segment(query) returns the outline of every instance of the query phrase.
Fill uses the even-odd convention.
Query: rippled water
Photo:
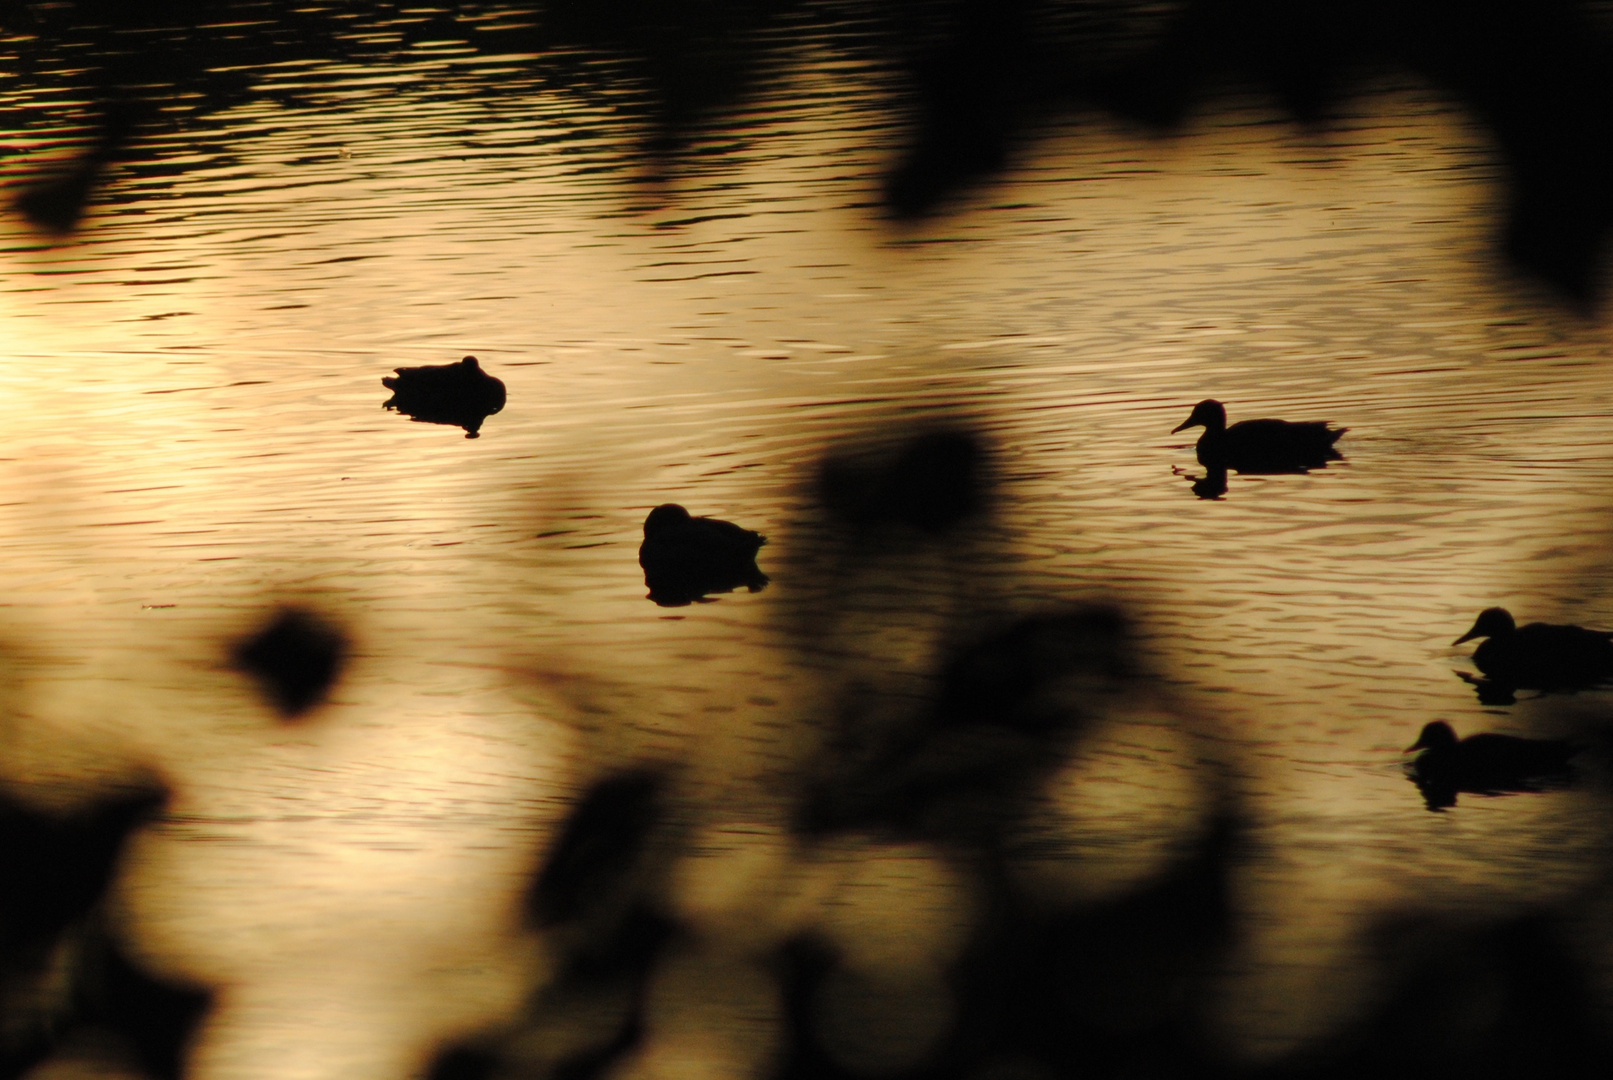
[[[578,785],[634,761],[687,760],[699,817],[763,821],[779,814],[777,783],[821,741],[825,702],[847,682],[899,696],[980,618],[1105,597],[1131,607],[1164,695],[1204,741],[1192,750],[1234,778],[1255,839],[1235,878],[1234,906],[1249,920],[1221,1020],[1228,1043],[1257,1058],[1329,1029],[1366,996],[1357,930],[1387,910],[1493,918],[1588,889],[1608,840],[1598,786],[1424,811],[1399,753],[1428,719],[1525,734],[1563,730],[1559,698],[1484,708],[1452,670],[1471,667],[1450,641],[1492,603],[1533,619],[1613,626],[1606,572],[1612,466],[1607,332],[1503,274],[1494,255],[1498,166],[1481,130],[1453,103],[1419,84],[1381,84],[1320,132],[1292,126],[1259,99],[1224,98],[1168,139],[1087,114],[1066,118],[943,216],[899,228],[880,216],[877,188],[903,133],[882,104],[880,71],[802,44],[733,125],[746,137],[656,179],[625,163],[612,102],[548,88],[528,55],[494,56],[445,40],[374,66],[310,60],[255,71],[260,93],[157,139],[160,157],[119,167],[77,234],[57,242],[6,219],[0,301],[4,629],[15,653],[8,779],[35,798],[66,803],[150,769],[176,792],[165,818],[138,839],[117,900],[136,952],[158,970],[234,988],[200,1060],[220,1075],[299,1036],[295,1076],[345,1061],[367,1076],[408,1070],[409,1042],[460,1032],[511,1006],[538,960],[513,947],[512,910]],[[992,516],[955,549],[826,570],[809,482],[824,451],[911,419],[947,417],[984,433],[1000,479]],[[353,667],[315,723],[275,728],[219,652],[278,599],[313,600],[353,629]],[[668,500],[766,532],[767,591],[671,610],[647,602],[636,555],[644,513]],[[1347,425],[1342,463],[1307,476],[1232,476],[1223,500],[1195,499],[1191,433],[1168,434],[1204,396],[1226,400],[1232,419],[1273,415]],[[382,411],[382,374],[469,354],[508,384],[509,402],[476,439]],[[12,138],[18,176],[80,137],[44,121]],[[73,116],[36,85],[5,105]],[[1148,801],[1120,772],[1109,810]],[[1181,826],[1144,813],[1135,842]]]

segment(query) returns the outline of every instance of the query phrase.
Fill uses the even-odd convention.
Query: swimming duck
[[[1206,399],[1195,406],[1187,420],[1173,430],[1172,434],[1200,424],[1206,429],[1197,442],[1196,451],[1199,462],[1209,468],[1229,468],[1242,473],[1293,473],[1321,467],[1342,457],[1332,446],[1347,429],[1330,427],[1325,421],[1294,422],[1272,419],[1246,420],[1227,426],[1225,407],[1218,400]]]
[[[767,538],[738,524],[708,517],[695,517],[679,504],[664,504],[651,510],[644,523],[639,557],[650,599],[661,606],[682,606],[704,598],[707,593],[727,592],[742,586],[757,593],[770,581],[755,563],[756,554]]]
[[[1531,623],[1518,628],[1508,610],[1494,606],[1480,613],[1472,628],[1452,643],[1459,644],[1477,638],[1487,638],[1473,651],[1473,663],[1494,683],[1503,687],[1548,690],[1588,687],[1613,677],[1613,632],[1592,630],[1575,625]]]
[[[506,402],[506,389],[502,381],[482,371],[475,356],[466,356],[459,363],[396,368],[394,376],[382,377],[383,385],[393,391],[393,397],[383,404],[384,408],[397,410],[417,421],[459,426],[466,430],[468,438],[478,438],[480,426],[487,416],[499,412]]]
[[[1408,767],[1409,777],[1419,786],[1431,811],[1455,805],[1457,792],[1491,795],[1513,792],[1534,792],[1571,780],[1570,760],[1580,748],[1562,740],[1537,740],[1484,732],[1459,740],[1451,726],[1442,720],[1425,724],[1417,741],[1404,752],[1423,751]]]

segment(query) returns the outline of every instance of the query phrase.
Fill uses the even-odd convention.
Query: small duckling
[[[1218,400],[1206,399],[1195,406],[1187,420],[1172,430],[1173,434],[1194,426],[1206,428],[1195,446],[1199,463],[1211,469],[1231,469],[1241,473],[1297,473],[1326,466],[1329,461],[1342,459],[1334,444],[1348,429],[1330,427],[1326,421],[1292,422],[1274,419],[1246,420],[1227,426],[1225,407]]]
[[[396,368],[393,376],[382,377],[383,385],[393,391],[393,396],[383,404],[384,408],[397,410],[417,421],[464,427],[468,438],[479,438],[479,429],[486,417],[501,411],[506,401],[506,388],[502,381],[482,371],[475,356],[466,356],[459,363]]]
[[[708,517],[695,517],[679,504],[664,504],[651,510],[644,523],[639,557],[650,599],[661,606],[682,606],[705,598],[707,593],[727,592],[744,585],[751,592],[758,592],[770,581],[754,562],[757,553],[767,538],[733,523]]]
[[[1580,751],[1577,746],[1563,740],[1539,740],[1489,733],[1475,734],[1459,741],[1452,727],[1442,720],[1425,724],[1417,741],[1404,752],[1422,751],[1407,768],[1410,778],[1419,786],[1431,811],[1455,805],[1458,792],[1488,795],[1519,792],[1538,792],[1550,786],[1561,786],[1572,779],[1569,761]]]
[[[1477,638],[1487,638],[1473,651],[1474,665],[1496,685],[1512,689],[1562,690],[1589,687],[1613,677],[1613,633],[1569,625],[1530,623],[1518,628],[1508,610],[1493,606],[1481,612],[1471,629],[1454,641],[1453,646]]]

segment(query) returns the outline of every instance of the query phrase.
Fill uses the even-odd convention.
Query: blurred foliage
[[[1584,306],[1596,301],[1613,208],[1613,43],[1600,7],[1561,0],[1486,2],[1343,0],[1297,5],[1271,0],[905,0],[892,4],[842,0],[621,0],[617,2],[287,3],[274,0],[177,0],[132,4],[109,0],[60,0],[0,6],[3,53],[22,84],[54,84],[86,100],[77,122],[95,130],[76,164],[34,179],[16,200],[22,212],[46,230],[69,230],[113,161],[151,158],[150,133],[181,131],[260,93],[274,93],[294,105],[298,90],[266,90],[256,74],[265,65],[301,61],[384,66],[420,43],[456,42],[489,55],[529,52],[540,87],[609,102],[626,135],[622,153],[639,162],[632,175],[653,177],[744,140],[744,130],[731,129],[737,107],[799,57],[802,42],[884,68],[891,74],[892,109],[910,118],[908,148],[886,178],[886,205],[895,218],[935,212],[961,187],[988,181],[1052,114],[1097,105],[1156,128],[1174,127],[1200,102],[1229,87],[1254,87],[1270,93],[1302,124],[1323,124],[1346,96],[1383,69],[1409,70],[1449,90],[1492,130],[1509,169],[1511,209],[1503,247],[1509,259]],[[487,78],[476,89],[489,96],[533,93],[532,84],[507,87]],[[14,105],[0,120],[17,132],[40,122]]]
[[[1219,1076],[1239,1071],[1206,1037],[1199,1014],[1233,934],[1227,869],[1251,841],[1225,780],[1184,735],[1177,751],[1199,769],[1176,828],[1182,841],[1110,894],[1054,897],[1023,886],[1018,832],[1036,799],[1111,723],[1181,733],[1115,609],[1051,610],[958,636],[911,696],[847,693],[833,739],[798,778],[801,819],[723,832],[678,801],[674,779],[647,771],[605,778],[579,799],[531,894],[531,923],[555,942],[556,972],[517,1026],[445,1055],[438,1075],[583,1079],[698,1059],[725,1075],[1013,1080],[1060,1076]],[[1343,97],[1388,66],[1444,86],[1492,130],[1511,177],[1507,256],[1581,304],[1596,300],[1613,208],[1613,44],[1598,9],[1557,0],[1280,3],[1276,0],[1054,3],[1050,0],[656,0],[453,3],[63,0],[0,5],[1,48],[19,86],[59,90],[61,114],[42,118],[8,98],[7,135],[77,129],[83,146],[74,160],[22,178],[15,207],[50,233],[75,229],[87,200],[117,197],[116,164],[164,168],[163,154],[225,110],[268,93],[295,107],[307,89],[272,88],[258,76],[267,64],[388,65],[418,43],[456,41],[488,55],[530,53],[534,82],[476,85],[487,96],[558,92],[611,103],[635,177],[661,175],[746,138],[733,117],[808,42],[888,71],[892,110],[909,118],[907,147],[885,181],[892,218],[945,211],[950,195],[990,179],[1057,112],[1096,105],[1154,129],[1170,129],[1218,91],[1255,87],[1271,94],[1301,123],[1324,125]],[[1310,1057],[1268,1070],[1297,1078],[1372,1075],[1514,1077],[1608,1063],[1608,1043],[1590,1016],[1588,977],[1562,932],[1575,912],[1535,912],[1493,927],[1380,927],[1390,981],[1373,1014]],[[149,1072],[172,1075],[201,998],[139,980],[92,915],[138,812],[64,825],[0,807],[7,1075],[20,1075],[71,1025],[109,1027],[136,1044]],[[881,459],[852,456],[826,460],[817,494],[844,566],[949,546],[990,504],[984,452],[964,435],[940,433]],[[344,644],[336,630],[303,620],[237,656],[291,716],[317,702],[338,676]],[[684,1038],[707,1022],[746,1033],[720,1048]],[[826,624],[803,618],[799,637],[820,636]]]

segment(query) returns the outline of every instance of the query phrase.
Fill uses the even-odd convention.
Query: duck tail
[[[1604,785],[1613,781],[1610,769],[1613,765],[1613,732],[1596,715],[1581,714],[1573,716],[1570,728],[1558,744],[1562,749],[1560,769],[1571,769],[1584,775],[1599,777]]]

